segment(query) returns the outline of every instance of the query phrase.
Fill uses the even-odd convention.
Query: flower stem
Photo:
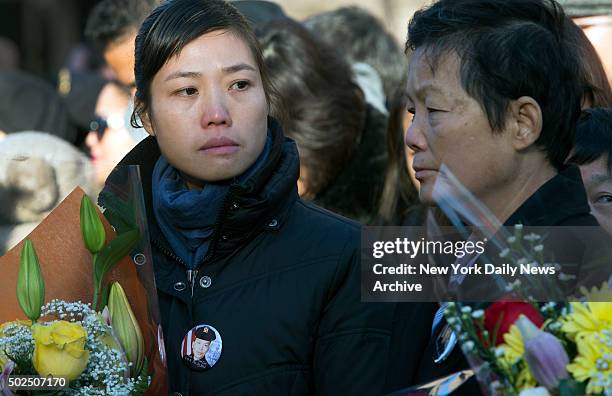
[[[100,291],[98,283],[96,277],[96,273],[95,269],[97,254],[93,252],[92,257],[92,263],[93,285],[93,289],[92,310],[97,311],[98,300]]]

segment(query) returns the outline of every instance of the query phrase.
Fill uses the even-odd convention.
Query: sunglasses
[[[101,140],[105,133],[108,128],[119,129],[124,127],[124,114],[112,114],[108,117],[103,117],[96,115],[89,125],[89,129],[97,134],[98,139]]]

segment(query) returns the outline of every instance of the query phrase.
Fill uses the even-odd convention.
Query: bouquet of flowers
[[[80,225],[83,241],[92,258],[93,272],[92,303],[54,299],[45,304],[45,284],[36,250],[31,240],[26,239],[22,246],[16,290],[18,303],[28,320],[20,320],[4,323],[0,326],[0,391],[10,396],[9,384],[19,387],[20,383],[10,380],[11,375],[21,376],[32,375],[50,378],[63,378],[62,382],[47,382],[47,386],[63,385],[57,394],[90,395],[141,395],[149,388],[150,380],[142,332],[122,285],[118,282],[112,282],[109,286],[104,284],[105,275],[133,248],[140,238],[138,229],[125,232],[107,244],[105,228],[93,204],[87,196],[83,194],[80,210]]]
[[[600,287],[580,288],[583,295],[579,301],[562,303],[558,302],[538,303],[529,297],[528,289],[517,282],[507,286],[507,295],[484,309],[476,309],[471,305],[455,302],[448,303],[445,312],[447,322],[457,335],[463,352],[488,394],[499,395],[543,396],[554,395],[585,395],[612,396],[612,283],[604,281]],[[527,256],[538,265],[544,265],[542,237],[536,234],[521,235],[521,225],[515,227],[515,234],[508,238],[509,248],[503,249],[499,256],[506,257],[516,265]],[[521,241],[528,241],[528,249],[524,247]]]

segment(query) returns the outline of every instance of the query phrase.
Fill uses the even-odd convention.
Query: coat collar
[[[570,218],[582,215],[589,215],[590,209],[586,193],[583,184],[579,168],[574,165],[568,165],[555,176],[544,184],[516,210],[514,214],[506,221],[504,225],[510,225],[521,224],[529,226],[541,226],[560,225],[566,220]]]
[[[272,148],[267,162],[250,178],[239,184],[232,184],[225,204],[218,215],[217,222],[211,245],[211,251],[221,254],[230,252],[254,234],[265,229],[274,230],[280,228],[287,215],[288,209],[297,199],[297,181],[299,174],[299,160],[296,146],[293,141],[285,137],[279,123],[272,118],[268,118],[268,125],[272,135]],[[141,142],[125,156],[107,179],[104,189],[99,198],[100,205],[105,208],[104,193],[120,177],[118,170],[123,165],[139,165],[149,229],[153,243],[160,244],[167,249],[167,244],[158,228],[152,208],[152,175],[155,164],[161,154],[155,137],[149,136]]]

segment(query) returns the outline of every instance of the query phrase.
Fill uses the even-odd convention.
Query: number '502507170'
[[[14,390],[58,390],[68,388],[68,380],[63,377],[57,377],[49,376],[45,377],[35,376],[9,376],[7,380],[9,389]]]

